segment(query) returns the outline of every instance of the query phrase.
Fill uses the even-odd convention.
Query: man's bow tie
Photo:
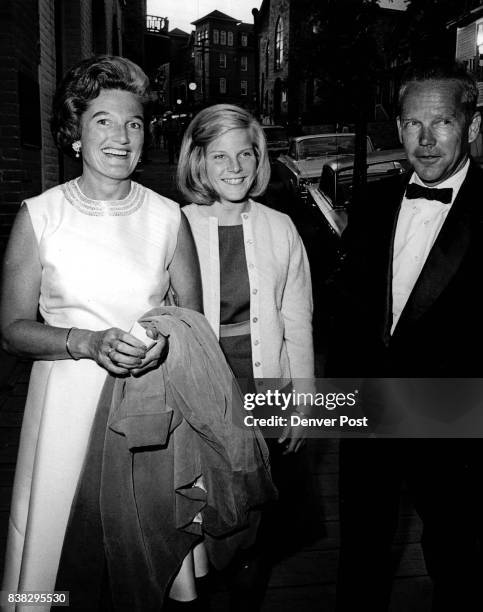
[[[415,183],[409,183],[406,190],[405,197],[408,199],[412,199],[423,198],[427,200],[437,200],[444,204],[451,204],[453,192],[452,188],[430,188],[419,185]]]

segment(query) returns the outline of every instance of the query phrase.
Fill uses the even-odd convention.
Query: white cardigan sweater
[[[314,378],[314,362],[312,328],[312,292],[309,265],[302,241],[293,223],[287,215],[250,200],[250,210],[241,214],[250,290],[250,323],[253,373],[255,379],[305,379],[295,386],[302,388]],[[191,204],[182,208],[191,226],[199,257],[202,281],[204,313],[218,337],[220,322],[220,269],[218,235],[218,219],[210,214],[210,206]]]

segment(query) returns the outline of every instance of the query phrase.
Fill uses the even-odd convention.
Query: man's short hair
[[[428,81],[451,81],[455,83],[460,90],[460,102],[466,117],[469,121],[473,116],[477,109],[478,90],[475,78],[467,70],[463,63],[456,61],[446,61],[439,59],[425,61],[411,66],[404,75],[399,89],[398,98],[398,115],[402,113],[403,102],[409,86],[413,83]]]
[[[178,187],[187,200],[194,203],[209,205],[216,201],[218,195],[211,184],[206,171],[206,149],[211,142],[233,129],[244,129],[248,131],[257,161],[257,167],[255,179],[248,193],[252,197],[256,197],[264,192],[268,184],[270,176],[270,167],[265,136],[263,130],[256,119],[246,110],[236,106],[227,104],[217,104],[204,109],[197,114],[189,125],[185,133],[179,156],[177,175]]]

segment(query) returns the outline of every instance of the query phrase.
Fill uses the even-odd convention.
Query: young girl
[[[265,386],[263,379],[276,379],[305,387],[313,380],[314,370],[312,331],[312,297],[309,265],[301,239],[289,217],[251,199],[265,192],[270,174],[265,137],[259,123],[246,111],[236,106],[221,104],[204,109],[193,120],[187,130],[182,145],[178,170],[178,185],[191,204],[182,209],[189,221],[195,241],[201,266],[204,312],[219,338],[226,357],[238,379],[250,380],[256,388]],[[302,442],[298,432],[287,428],[279,441],[289,452],[296,451]]]

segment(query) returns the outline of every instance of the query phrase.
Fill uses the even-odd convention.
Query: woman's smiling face
[[[244,203],[247,199],[247,195],[256,177],[257,161],[249,129],[231,129],[210,143],[206,149],[206,169],[208,178],[221,203]]]
[[[87,109],[81,117],[81,136],[83,167],[83,175],[89,175],[91,180],[102,180],[106,178],[116,180],[125,180],[132,174],[138,162],[142,150],[144,138],[143,109],[138,97],[134,94],[127,91],[114,89],[112,90],[101,90],[100,94],[90,102]]]

